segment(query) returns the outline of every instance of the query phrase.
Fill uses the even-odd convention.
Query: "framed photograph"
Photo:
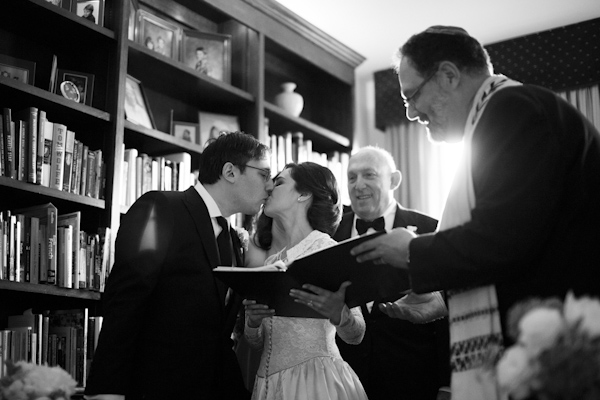
[[[135,41],[135,29],[137,12],[138,8],[138,4],[137,0],[129,0],[129,5],[128,28],[128,39],[132,41]]]
[[[177,25],[158,17],[144,10],[137,10],[138,20],[138,25],[136,31],[136,41],[151,50],[170,58],[177,60],[179,53],[179,43],[182,29]]]
[[[94,75],[80,72],[57,69],[57,83],[56,94],[63,94],[60,87],[63,82],[70,82],[76,86],[80,95],[79,99],[77,102],[91,106],[92,102],[94,85]]]
[[[222,131],[226,131],[231,132],[240,130],[239,124],[237,116],[223,114],[209,113],[200,111],[199,114],[200,140],[199,145],[200,143],[203,147],[209,139],[218,137],[219,133]]]
[[[189,67],[199,72],[207,75],[215,79],[228,83],[231,81],[231,49],[230,45],[231,39],[230,35],[207,33],[191,30],[184,30],[183,35],[181,57],[180,61]]]
[[[65,9],[71,11],[71,1],[73,0],[45,0],[46,2]]]
[[[125,115],[126,119],[134,123],[150,129],[154,129],[155,124],[145,95],[140,81],[127,74],[126,81],[125,104]]]
[[[36,65],[35,62],[20,59],[5,55],[0,54],[0,76],[6,78],[13,79],[27,84],[34,85],[35,77],[35,69]]]
[[[73,0],[72,8],[72,12],[81,17],[100,26],[103,26],[104,16],[104,0]]]
[[[199,127],[197,123],[184,122],[180,121],[172,121],[171,134],[175,137],[188,141],[195,144],[199,144],[200,137],[199,132]]]

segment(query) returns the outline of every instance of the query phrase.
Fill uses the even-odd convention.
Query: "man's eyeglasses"
[[[263,178],[265,182],[268,182],[271,178],[271,170],[267,168],[263,168],[255,167],[247,164],[243,166],[250,168],[260,171],[259,175]]]
[[[436,75],[437,71],[437,69],[431,74],[423,81],[421,83],[416,89],[410,97],[406,97],[404,100],[404,104],[405,108],[408,108],[412,101],[413,107],[416,99],[419,93],[428,82]]]

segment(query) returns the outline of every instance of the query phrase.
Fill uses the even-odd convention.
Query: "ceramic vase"
[[[283,91],[275,96],[275,104],[281,108],[285,110],[294,116],[298,117],[302,111],[304,105],[304,101],[302,96],[294,91],[297,86],[294,82],[286,82],[281,85]]]

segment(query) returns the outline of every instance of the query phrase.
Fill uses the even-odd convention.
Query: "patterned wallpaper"
[[[571,89],[600,82],[600,17],[588,21],[536,33],[505,41],[499,42],[485,46],[493,63],[495,72],[525,83],[543,86],[556,91]],[[381,130],[390,125],[396,125],[406,120],[404,109],[399,92],[399,86],[396,74],[391,69],[375,72],[375,111],[376,127]]]

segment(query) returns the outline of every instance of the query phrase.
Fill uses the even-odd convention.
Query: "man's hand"
[[[448,311],[442,296],[440,292],[431,292],[433,293],[419,294],[411,293],[394,302],[383,303],[379,305],[380,310],[392,318],[404,319],[414,323],[426,323],[444,317],[448,315]]]
[[[417,235],[411,231],[404,228],[396,228],[384,235],[379,236],[371,240],[365,242],[355,247],[351,250],[351,254],[357,257],[358,262],[373,260],[377,263],[381,264],[385,263],[401,269],[408,269],[408,247],[411,240]]]

